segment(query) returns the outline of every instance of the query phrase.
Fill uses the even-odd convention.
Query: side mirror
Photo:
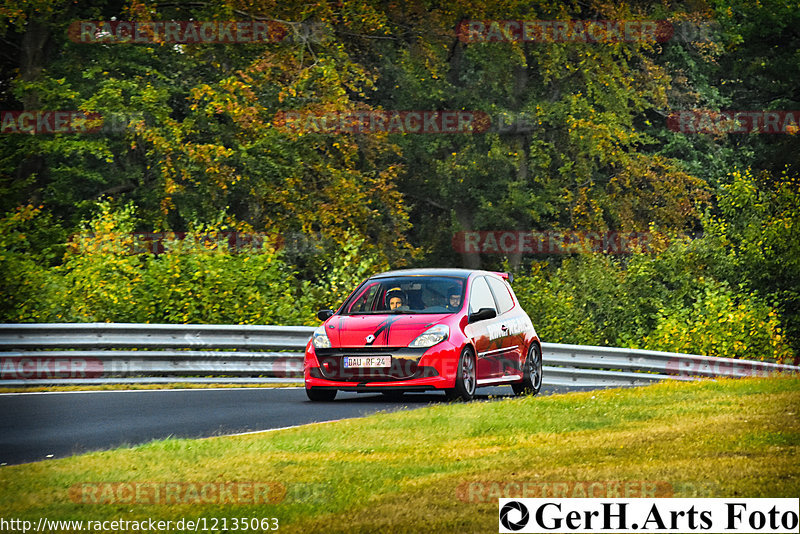
[[[333,314],[334,316],[334,311],[330,309],[323,309],[325,310],[320,310],[316,315],[316,316],[320,321],[324,321],[331,317]]]
[[[496,310],[492,308],[482,308],[475,312],[469,315],[469,323],[472,323],[484,320],[491,319],[497,316]]]

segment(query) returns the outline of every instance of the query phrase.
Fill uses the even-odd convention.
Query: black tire
[[[534,396],[538,394],[541,388],[542,382],[542,359],[541,350],[538,343],[533,342],[530,347],[523,366],[523,379],[520,383],[512,384],[512,389],[516,395],[529,395]]]
[[[317,402],[328,402],[334,400],[337,393],[337,389],[328,389],[310,388],[306,388],[306,393],[309,400]]]
[[[446,390],[446,395],[448,399],[453,400],[469,401],[473,399],[475,392],[477,380],[477,371],[476,373],[477,364],[474,352],[471,347],[466,347],[462,352],[460,356],[457,370],[457,374],[454,388]]]

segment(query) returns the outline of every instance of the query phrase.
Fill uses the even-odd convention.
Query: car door
[[[476,348],[477,364],[477,379],[481,380],[498,376],[502,369],[499,358],[504,351],[499,333],[501,332],[497,317],[478,321],[469,324],[467,330]],[[497,313],[497,306],[494,298],[485,276],[478,276],[472,280],[469,297],[469,309],[467,313],[471,314],[488,307]]]
[[[486,276],[487,282],[492,292],[497,306],[498,316],[496,322],[499,327],[497,335],[502,347],[496,362],[498,367],[496,376],[518,375],[521,371],[525,350],[525,333],[529,321],[524,315],[512,296],[510,289],[504,280],[491,276]]]

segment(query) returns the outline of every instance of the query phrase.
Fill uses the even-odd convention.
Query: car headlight
[[[312,342],[313,346],[317,349],[322,349],[331,348],[331,343],[325,331],[324,323],[318,327],[312,334]]]
[[[441,324],[431,327],[415,339],[409,344],[409,347],[431,347],[447,339],[449,335],[449,326]]]

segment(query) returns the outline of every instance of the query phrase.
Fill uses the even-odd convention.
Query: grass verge
[[[662,494],[683,497],[796,497],[800,491],[800,378],[764,378],[659,384],[640,388],[608,390],[465,404],[441,404],[420,409],[258,434],[197,440],[164,440],[133,448],[93,453],[71,458],[0,468],[0,492],[4,516],[31,519],[124,520],[201,518],[233,521],[234,517],[279,518],[280,532],[497,532],[497,497],[519,495],[519,488],[530,488],[536,498],[547,488],[589,488],[593,482],[605,487],[659,487]],[[253,482],[269,485],[271,497],[253,505]],[[167,484],[174,484],[170,504],[147,504],[167,497]],[[217,488],[217,493],[194,493],[204,485]],[[226,483],[230,491],[219,493]]]

